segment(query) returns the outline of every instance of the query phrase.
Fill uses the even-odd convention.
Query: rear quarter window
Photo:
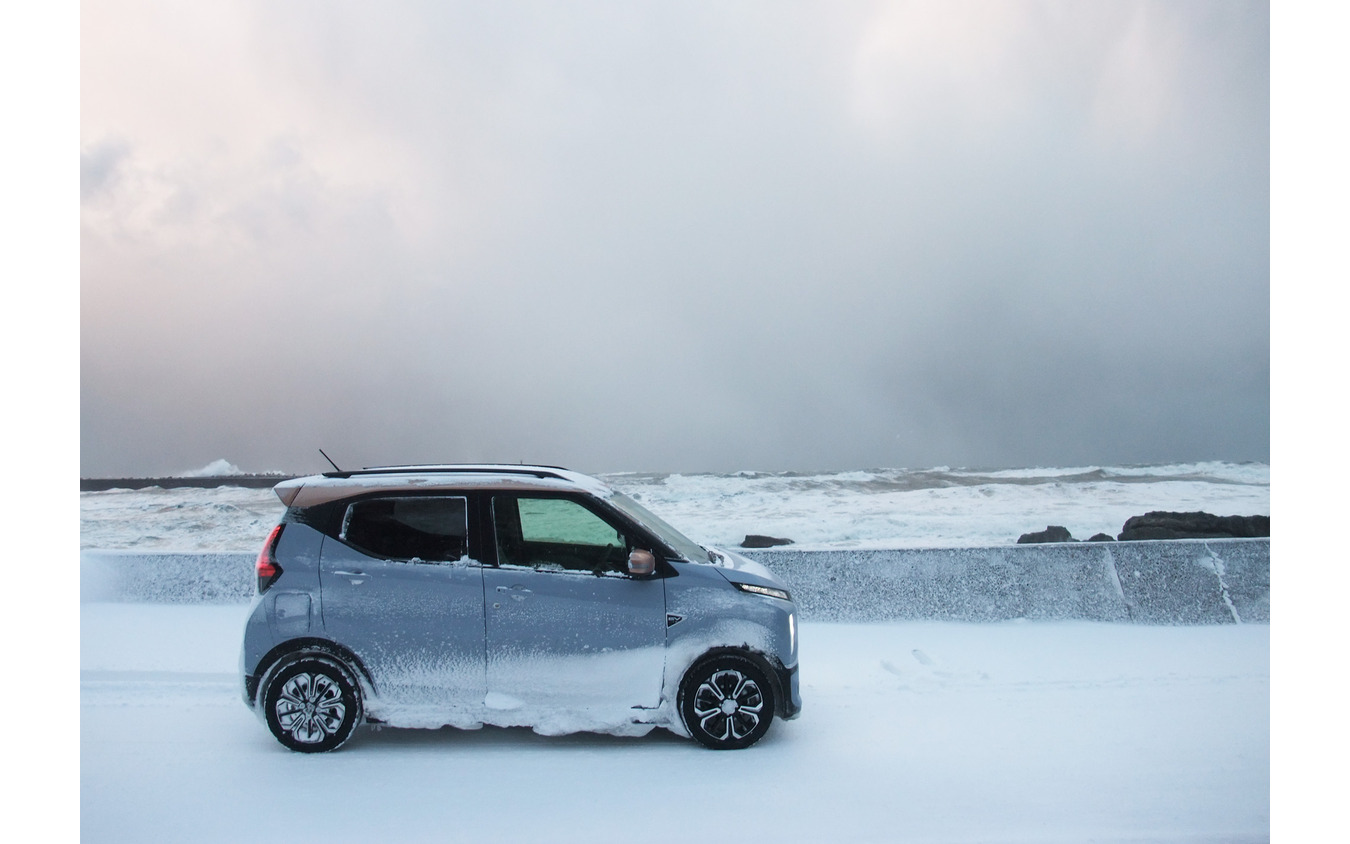
[[[386,497],[367,499],[349,504],[344,516],[339,539],[370,555],[390,559],[436,562],[459,560],[468,553],[467,532],[467,498],[457,496],[445,497],[418,496],[414,497]]]

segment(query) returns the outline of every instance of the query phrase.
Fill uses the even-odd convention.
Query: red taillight
[[[259,594],[265,592],[277,579],[282,573],[282,569],[275,559],[275,550],[284,525],[278,524],[271,531],[256,561],[257,588]]]

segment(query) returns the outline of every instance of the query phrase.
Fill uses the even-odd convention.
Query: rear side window
[[[347,508],[339,538],[369,555],[390,559],[438,562],[459,560],[468,553],[467,540],[467,499],[463,497],[431,497],[419,496],[369,499],[353,503]]]

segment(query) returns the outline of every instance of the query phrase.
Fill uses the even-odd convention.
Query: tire
[[[734,654],[723,654],[706,659],[698,663],[686,673],[680,689],[679,708],[685,726],[693,738],[708,748],[720,750],[742,749],[751,746],[766,734],[772,722],[775,710],[774,688],[767,674],[750,658]]]
[[[267,726],[280,743],[294,751],[312,753],[334,751],[348,740],[362,719],[361,695],[353,674],[337,660],[327,656],[313,655],[300,658],[276,671],[268,681],[263,698]]]

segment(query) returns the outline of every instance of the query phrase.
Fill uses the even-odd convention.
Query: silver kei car
[[[257,561],[257,594],[245,629],[241,660],[244,699],[285,747],[302,752],[334,751],[363,723],[405,727],[529,726],[543,735],[590,731],[638,736],[660,726],[716,749],[748,748],[766,734],[774,718],[791,719],[799,715],[797,609],[784,585],[762,566],[733,553],[700,547],[630,498],[587,476],[551,466],[437,465],[361,469],[287,480],[274,489],[288,510],[268,537]]]

